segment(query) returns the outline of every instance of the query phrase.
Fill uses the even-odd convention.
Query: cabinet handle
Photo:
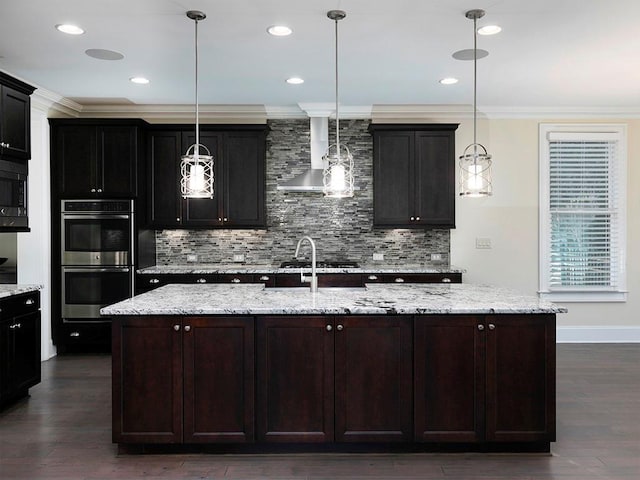
[[[192,328],[188,325],[187,324],[184,328],[185,333],[186,332],[189,332],[191,329]]]
[[[397,278],[395,278],[394,282],[397,283],[404,283],[405,280],[403,278],[399,277]]]
[[[327,331],[331,331],[332,330],[332,326],[330,325],[326,325],[326,329]]]
[[[175,331],[179,331],[180,329],[180,325],[176,324],[173,327],[173,328]]]
[[[238,284],[236,283],[241,283],[241,280],[238,278],[233,278],[231,281],[231,283]]]
[[[91,193],[96,193],[96,189],[94,188],[92,188],[91,191]]]
[[[494,324],[489,324],[489,329],[491,330],[495,330],[495,328],[496,328]]]
[[[25,301],[25,305],[33,305],[35,303],[33,299],[31,298],[30,298]]]
[[[21,323],[17,323],[16,325],[15,323],[15,328],[20,329],[21,327]]]
[[[485,329],[484,325],[480,324],[477,327],[479,331],[483,331]]]
[[[180,222],[180,218],[178,216],[176,219],[177,222]]]
[[[75,338],[80,337],[80,333],[76,331],[72,332],[71,332],[69,336]]]
[[[338,331],[342,331],[344,327],[342,326],[344,325],[338,324],[340,325],[336,325],[338,326],[336,327]]]
[[[9,329],[12,330],[16,329],[17,324],[13,324],[9,326]]]
[[[157,284],[161,281],[160,280],[156,278],[153,278],[149,280],[149,283],[152,284]]]
[[[413,217],[410,217],[410,221],[415,221],[415,217],[411,216]]]
[[[378,277],[375,275],[370,275],[369,277],[368,275],[368,280],[378,280]]]
[[[5,147],[5,143],[4,142],[0,142],[0,147]]]
[[[218,221],[221,222],[222,222],[222,218],[220,217],[218,217]]]
[[[228,222],[228,218],[226,217],[224,217],[223,220],[223,222]]]
[[[196,283],[202,284],[207,283],[207,280],[204,278],[200,278],[196,280]]]
[[[442,278],[441,282],[444,283],[451,283],[451,279],[447,277],[443,277],[445,278]]]
[[[260,279],[260,281],[267,281],[271,278],[267,276],[261,276]]]
[[[98,194],[99,193],[102,193],[102,189],[98,188],[100,189],[97,189]]]
[[[416,221],[420,221],[420,217],[418,215],[416,218]]]

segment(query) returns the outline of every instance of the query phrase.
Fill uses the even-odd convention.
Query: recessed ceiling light
[[[283,25],[273,25],[269,27],[268,26],[267,31],[268,33],[274,36],[287,36],[292,34],[292,30],[288,27]]]
[[[69,24],[59,24],[54,27],[60,32],[72,35],[80,35],[86,32],[81,28],[75,25]]]
[[[136,84],[143,85],[149,84],[149,80],[147,78],[139,76],[135,76],[137,77],[132,77],[129,79],[132,83]]]
[[[120,60],[124,58],[124,55],[118,52],[113,51],[104,49],[89,49],[85,51],[86,55],[90,56],[90,57],[102,60]]]
[[[481,35],[494,35],[500,32],[501,32],[502,28],[500,26],[494,25],[489,25],[481,27],[476,31]]]
[[[442,79],[438,82],[444,85],[450,85],[458,83],[459,80],[456,78],[451,77],[447,77]]]
[[[304,83],[304,81],[302,78],[298,77],[291,77],[287,79],[286,82],[290,84],[297,85]]]

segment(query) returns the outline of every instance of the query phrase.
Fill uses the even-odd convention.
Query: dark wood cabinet
[[[180,158],[195,141],[195,131],[184,126],[156,127],[149,133],[149,150],[148,154],[150,179],[149,223],[156,228],[204,228],[265,227],[265,140],[268,127],[264,125],[243,125],[231,128],[208,126],[201,129],[199,140],[210,152],[214,159],[214,196],[210,199],[183,199],[180,190]]]
[[[25,161],[31,158],[31,141],[30,130],[31,126],[30,115],[30,95],[36,89],[0,71],[0,159],[14,161]]]
[[[28,394],[28,389],[40,382],[41,377],[40,362],[41,336],[39,292],[31,292],[0,300],[0,405],[4,404]]]
[[[393,228],[455,228],[455,132],[458,124],[370,124],[369,131],[373,134],[374,152],[373,168],[374,196],[374,226]]]
[[[113,441],[120,443],[177,443],[248,442],[254,439],[253,415],[254,342],[252,318],[159,317],[130,318],[124,317],[113,321],[113,371],[118,373],[113,376]]]
[[[257,334],[258,369],[257,374],[258,408],[257,412],[258,440],[266,442],[380,442],[409,441],[412,436],[412,404],[411,317],[268,317],[258,319]]]
[[[553,315],[492,315],[488,316],[431,316],[417,317],[415,321],[415,375],[414,388],[416,440],[424,442],[549,442],[555,440],[555,322]]]
[[[398,284],[407,283],[462,283],[462,273],[401,273],[372,273],[363,275],[363,284],[372,283],[394,283]]]
[[[59,198],[133,198],[137,196],[138,157],[141,140],[141,131],[138,122],[95,120],[87,120],[51,119],[51,159],[53,176],[54,194]]]

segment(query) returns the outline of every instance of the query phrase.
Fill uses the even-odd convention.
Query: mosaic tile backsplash
[[[246,264],[271,264],[292,258],[298,239],[307,234],[316,241],[318,259],[348,259],[371,264],[373,253],[384,253],[384,264],[430,264],[430,253],[441,253],[444,263],[449,261],[450,233],[448,229],[433,230],[373,229],[373,202],[372,179],[373,141],[367,130],[369,120],[341,120],[340,125],[340,143],[346,143],[354,156],[356,186],[360,188],[351,199],[325,199],[321,193],[281,192],[276,189],[277,184],[305,171],[310,165],[309,120],[270,120],[271,130],[267,138],[266,177],[266,200],[267,228],[259,230],[164,230],[156,232],[156,260],[159,265],[187,263],[187,255],[195,254],[199,263],[229,263],[235,255],[244,255]],[[329,122],[329,141],[333,142],[335,134],[335,123]],[[304,253],[310,257],[309,246],[305,244]]]

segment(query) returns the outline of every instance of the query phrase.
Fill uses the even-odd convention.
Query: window
[[[540,296],[546,299],[569,302],[613,302],[626,301],[626,126],[614,124],[603,125],[585,124],[540,124]]]

